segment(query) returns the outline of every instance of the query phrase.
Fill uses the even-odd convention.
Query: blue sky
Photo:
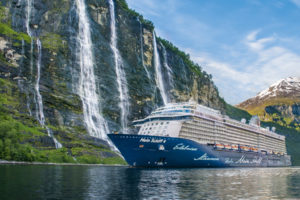
[[[219,89],[221,95],[228,102],[232,104],[236,104],[256,95],[259,92],[278,80],[291,76],[296,76],[300,77],[300,0],[127,0],[129,7],[135,10],[154,23],[156,32],[159,36],[170,41],[182,50],[190,54],[193,61],[199,63],[203,69],[212,75],[215,83]]]

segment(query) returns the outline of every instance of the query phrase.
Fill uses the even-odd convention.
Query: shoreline
[[[96,166],[113,167],[127,167],[130,165],[113,164],[90,164],[72,163],[54,163],[34,162],[18,161],[14,161],[0,160],[0,166],[3,165],[53,165],[70,166]]]

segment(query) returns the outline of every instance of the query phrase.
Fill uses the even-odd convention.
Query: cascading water
[[[138,20],[140,24],[140,40],[141,52],[141,56],[142,64],[146,72],[148,79],[151,79],[150,74],[147,68],[144,63],[144,56],[143,41],[143,32],[142,23]]]
[[[18,83],[18,87],[19,87],[21,92],[26,94],[26,105],[30,116],[32,116],[32,113],[30,107],[28,92],[28,90],[24,88],[24,78],[21,78],[23,73],[23,68],[21,67],[19,67],[19,71],[18,78],[19,76]],[[24,39],[22,39],[22,43],[21,56],[22,54],[21,62],[21,66],[25,65],[24,64],[25,50],[25,43]]]
[[[56,139],[53,135],[53,134],[50,128],[48,128],[45,124],[45,119],[43,110],[43,106],[42,97],[39,90],[40,74],[41,67],[42,51],[42,47],[41,43],[39,39],[37,39],[38,55],[37,64],[36,62],[37,68],[37,77],[34,89],[35,89],[35,95],[34,93],[36,105],[36,117],[39,122],[42,126],[46,128],[48,135],[49,136],[53,139],[56,148],[61,148],[62,146]],[[33,68],[33,35],[31,31],[30,25],[30,21],[32,12],[33,4],[33,0],[27,0],[26,11],[26,24],[25,22],[27,34],[30,36],[31,40],[30,62],[30,73],[32,76]],[[32,115],[30,108],[29,99],[28,95],[26,95],[27,97],[27,107],[29,111],[29,114]]]
[[[113,52],[115,68],[117,77],[117,79],[119,94],[120,103],[119,106],[121,110],[121,121],[122,131],[123,133],[127,133],[128,129],[128,123],[129,103],[128,90],[127,86],[127,82],[125,74],[123,67],[123,62],[119,52],[117,48],[117,41],[116,28],[115,13],[115,9],[114,5],[113,0],[109,0],[110,15],[111,21],[110,27],[111,29],[111,41],[110,45]]]
[[[167,60],[167,53],[165,48],[163,44],[161,44],[163,52],[163,64],[166,69],[167,69],[167,72],[169,84],[173,89],[173,82],[174,84],[173,76],[173,72],[169,66]]]
[[[27,13],[26,11],[26,25],[27,33],[32,39],[32,33],[30,27],[30,21],[31,15],[33,4],[33,0],[27,0],[27,4],[26,9]]]
[[[153,32],[153,37],[154,59],[155,72],[156,78],[156,83],[160,91],[161,96],[164,104],[165,106],[168,102],[168,99],[164,84],[164,80],[163,82],[161,67],[159,55],[157,47],[156,36],[154,30]]]
[[[61,148],[62,146],[56,139],[53,135],[52,131],[45,125],[45,119],[43,110],[43,106],[42,97],[39,90],[40,75],[41,65],[42,51],[41,53],[42,47],[41,43],[39,39],[37,39],[37,43],[38,57],[36,65],[37,65],[37,78],[35,86],[36,98],[37,103],[36,105],[37,109],[36,116],[39,122],[42,126],[46,128],[48,135],[48,136],[52,137],[56,148]]]
[[[80,70],[79,87],[78,91],[82,101],[83,107],[84,120],[88,131],[89,135],[102,139],[107,140],[107,135],[106,135],[109,131],[105,120],[101,114],[100,109],[99,103],[98,96],[96,92],[96,84],[94,72],[94,56],[92,50],[91,32],[88,18],[86,10],[86,6],[84,0],[76,0],[77,12],[79,19],[79,29],[77,37],[78,45],[78,50],[77,55],[79,59]]]
[[[30,38],[31,38],[30,53],[30,73],[31,77],[34,77],[32,76],[33,70],[33,41],[32,34],[30,26],[30,22],[31,16],[33,5],[33,0],[27,0],[26,11],[26,21],[25,23],[26,27],[26,31]],[[30,115],[31,116],[32,116],[32,112],[31,111],[29,98],[28,94],[26,94],[27,102],[27,108]],[[29,79],[31,82],[32,80],[32,78]]]

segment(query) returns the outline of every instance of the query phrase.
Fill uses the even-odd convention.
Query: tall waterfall
[[[156,83],[160,91],[161,96],[164,104],[165,106],[168,103],[168,99],[162,75],[161,65],[158,51],[157,47],[156,36],[154,30],[153,32],[153,37],[154,59],[155,71],[156,79]]]
[[[84,0],[76,0],[77,9],[77,13],[79,17],[79,28],[77,37],[78,45],[77,52],[79,60],[80,70],[79,87],[78,91],[82,101],[83,107],[84,120],[89,134],[91,136],[107,140],[107,133],[109,132],[107,124],[105,120],[101,114],[99,102],[98,95],[96,91],[96,84],[94,72],[94,57],[92,48],[91,33],[89,21],[86,10],[86,6]]]
[[[32,33],[30,27],[30,22],[32,10],[33,4],[33,0],[27,0],[26,11],[26,22],[25,26],[26,24],[27,34],[31,37],[32,37]]]
[[[146,72],[148,79],[151,79],[150,74],[147,68],[144,63],[144,53],[143,42],[144,44],[143,37],[143,31],[142,24],[139,20],[140,28],[140,40],[141,52],[141,56],[142,64]]]
[[[33,70],[33,39],[31,30],[30,26],[30,22],[31,16],[33,5],[33,0],[27,0],[26,9],[26,21],[25,23],[26,27],[26,31],[30,38],[31,38],[30,55],[30,74],[31,76],[32,77]],[[27,100],[27,108],[30,115],[31,117],[32,115],[32,113],[30,107],[30,103],[29,99],[28,94],[26,94]],[[32,81],[32,78],[28,80]]]
[[[120,101],[119,106],[121,110],[121,124],[123,133],[127,133],[128,129],[128,124],[129,104],[129,100],[127,84],[126,76],[123,67],[123,62],[117,47],[117,39],[116,28],[115,13],[115,9],[114,5],[113,0],[109,0],[110,15],[111,21],[110,27],[111,29],[111,40],[110,45],[113,52],[115,68],[117,79],[119,93],[119,97]]]
[[[56,149],[57,148],[61,148],[62,147],[61,143],[59,143],[53,135],[53,134],[50,128],[48,128],[45,124],[45,118],[43,108],[43,104],[42,97],[39,90],[41,65],[42,53],[42,46],[40,41],[38,37],[36,41],[36,42],[38,54],[37,63],[36,61],[37,72],[35,85],[34,87],[35,91],[36,111],[36,117],[39,122],[41,126],[46,128],[48,136],[52,138],[55,144]],[[30,26],[30,22],[32,13],[33,5],[33,0],[27,0],[26,11],[26,22],[25,22],[27,34],[30,36],[31,40],[30,61],[30,73],[32,76],[33,70],[33,35]],[[27,107],[29,111],[29,114],[32,115],[30,108],[29,99],[28,95],[26,93],[27,101]]]
[[[52,131],[45,125],[45,118],[43,110],[43,106],[42,97],[39,90],[40,77],[41,65],[42,51],[42,47],[41,43],[39,39],[37,39],[38,57],[36,65],[37,65],[37,78],[35,86],[36,96],[36,103],[37,109],[36,116],[41,125],[46,128],[48,135],[48,136],[52,137],[55,144],[56,148],[61,148],[62,146],[56,139],[53,135]]]
[[[163,64],[165,68],[167,71],[168,78],[169,84],[173,89],[173,82],[174,84],[173,76],[173,72],[171,68],[169,66],[167,60],[167,52],[164,45],[162,44],[161,44],[163,52]]]

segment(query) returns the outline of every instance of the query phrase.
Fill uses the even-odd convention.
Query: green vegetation
[[[250,120],[251,116],[248,112],[233,106],[229,104],[225,103],[225,111],[226,115],[227,115],[231,118],[237,120],[242,120],[240,119],[244,118],[248,121]]]
[[[1,22],[7,18],[7,17],[6,14],[7,16],[6,8],[3,6],[1,6],[1,1],[0,4],[0,22]]]
[[[20,42],[23,38],[27,43],[30,43],[31,41],[30,37],[27,34],[23,33],[19,33],[13,30],[9,25],[4,23],[0,23],[0,35],[4,35],[11,38],[12,39],[19,40]]]
[[[47,144],[41,140],[52,141],[48,137],[45,128],[41,127],[35,119],[22,112],[22,99],[22,94],[18,93],[17,84],[7,79],[0,78],[0,159],[17,161],[40,162],[63,163],[103,164],[127,164],[124,160],[111,151],[107,146],[95,144],[93,140],[84,139],[79,135],[86,134],[86,131],[79,128],[59,127],[49,126],[53,131],[57,139],[62,143],[64,147],[56,150],[53,144]],[[108,157],[101,156],[102,152],[109,153]]]
[[[41,36],[41,41],[43,45],[43,48],[46,48],[53,51],[57,51],[62,48],[64,48],[64,45],[63,40],[62,40],[60,35],[53,33],[46,33],[46,34]]]
[[[280,111],[275,107],[282,107],[283,109],[286,107],[295,105],[300,103],[300,99],[282,98],[278,98],[274,99],[270,99],[259,104],[251,105],[245,109],[252,115],[257,115],[264,121],[275,122],[280,125],[283,126],[290,128],[294,128],[299,131],[300,131],[300,124],[292,117],[287,116],[287,115],[284,111]]]
[[[210,80],[212,79],[212,76],[208,74],[204,71],[200,71],[203,69],[198,64],[193,62],[190,58],[189,54],[187,54],[184,52],[180,50],[170,42],[166,40],[159,37],[156,39],[161,42],[165,47],[166,48],[170,50],[183,59],[183,61],[191,70],[192,71],[200,77],[202,77],[206,78]]]
[[[21,32],[19,33],[15,31],[11,28],[11,21],[10,15],[7,9],[3,6],[1,6],[1,1],[0,3],[0,35],[3,35],[8,37],[12,39],[21,41],[22,39],[28,43],[32,42],[31,41],[30,37],[26,34]]]
[[[130,15],[139,19],[142,24],[146,26],[145,27],[152,31],[154,30],[154,24],[150,21],[146,19],[143,18],[143,16],[136,12],[136,11],[129,8],[127,2],[124,0],[116,0],[117,4],[118,5],[124,10],[130,14],[128,15]]]

